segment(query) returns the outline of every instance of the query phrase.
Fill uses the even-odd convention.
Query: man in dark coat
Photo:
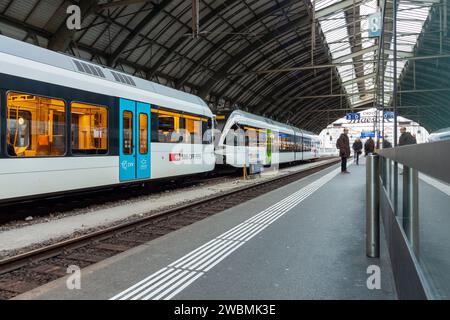
[[[370,136],[369,138],[365,143],[364,148],[366,157],[369,153],[373,153],[375,148],[375,144],[372,138]]]
[[[336,143],[336,146],[339,150],[339,154],[341,158],[341,172],[344,173],[349,173],[347,170],[347,158],[350,157],[350,148],[348,135],[348,130],[346,127],[343,132],[338,139]]]
[[[383,149],[390,148],[392,148],[392,145],[388,139],[388,136],[386,136],[383,138],[383,142],[382,145]]]
[[[407,132],[405,127],[401,127],[400,129],[401,135],[399,139],[399,146],[414,144],[416,144],[417,143],[415,138],[410,134],[412,133]]]
[[[356,165],[359,165],[359,156],[361,153],[362,148],[363,148],[361,140],[358,138],[356,138],[355,142],[354,142],[352,147],[354,151],[354,157],[356,161]]]

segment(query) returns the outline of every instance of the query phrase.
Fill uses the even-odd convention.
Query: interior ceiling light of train
[[[377,73],[377,62],[379,47],[379,38],[370,38],[368,30],[368,17],[383,8],[383,1],[378,5],[376,0],[318,0],[314,2],[315,12],[315,17],[319,22],[331,52],[333,62],[336,66],[342,81],[349,102],[352,108],[374,102],[376,97],[375,88]],[[423,25],[429,14],[431,6],[440,0],[397,0],[398,5],[397,14],[397,48],[398,52],[397,73],[397,78],[399,77],[405,64],[405,59],[412,56],[417,39],[421,32]],[[385,25],[385,52],[388,61],[385,70],[385,104],[390,101],[393,84],[393,49],[392,26],[392,14],[393,0],[386,2]]]

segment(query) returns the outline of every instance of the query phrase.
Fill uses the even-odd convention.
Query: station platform
[[[336,165],[174,232],[82,270],[81,275],[81,288],[69,290],[66,285],[67,278],[63,278],[16,297],[15,299],[205,299],[241,300],[248,299],[396,299],[395,287],[387,249],[382,234],[381,255],[379,259],[365,257],[365,166],[362,162],[359,166],[349,165],[350,174],[340,174],[340,166]],[[366,269],[374,264],[381,269],[381,289],[369,289],[366,283],[369,276]]]

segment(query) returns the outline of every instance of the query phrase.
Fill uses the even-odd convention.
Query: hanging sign
[[[384,113],[384,117],[387,121],[389,119],[393,119],[394,117],[394,112],[386,111]]]
[[[365,110],[358,113],[347,113],[346,116],[347,123],[374,123],[382,120],[381,112],[378,113],[378,116],[376,111],[370,110]],[[394,117],[394,113],[390,111],[385,111],[383,116],[385,121],[388,122],[392,122]]]
[[[346,116],[346,120],[355,121],[357,121],[361,119],[361,115],[358,113],[347,113]]]
[[[382,20],[382,16],[380,11],[376,11],[378,12],[372,14],[368,16],[368,36],[371,37],[379,37],[381,34]]]

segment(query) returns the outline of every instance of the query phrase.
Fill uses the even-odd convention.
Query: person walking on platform
[[[369,138],[365,143],[364,145],[365,155],[366,157],[369,154],[374,152],[375,146],[374,140],[370,137]]]
[[[386,136],[383,138],[383,142],[382,145],[383,149],[390,148],[392,148],[392,145],[388,139],[388,136]]]
[[[348,130],[346,127],[343,132],[338,139],[336,143],[336,146],[339,150],[339,154],[341,158],[341,173],[349,173],[347,170],[347,158],[350,157],[350,152],[351,154],[349,140],[347,133],[348,135]]]
[[[397,145],[401,146],[413,144],[416,144],[417,142],[415,137],[411,135],[412,134],[406,131],[406,127],[401,127],[400,129],[401,135],[399,139],[399,144]]]
[[[356,165],[359,165],[359,156],[362,152],[362,148],[363,148],[361,140],[358,138],[357,137],[355,141],[352,146],[352,147],[354,151],[354,156],[356,163]]]

